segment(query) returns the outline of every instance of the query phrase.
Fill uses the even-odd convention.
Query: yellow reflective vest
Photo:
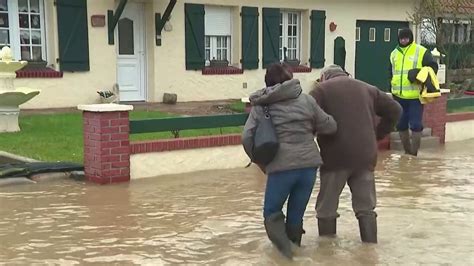
[[[422,46],[417,44],[413,42],[412,44],[404,48],[398,47],[392,51],[390,58],[392,69],[391,91],[393,95],[403,99],[418,99],[420,95],[420,88],[419,84],[413,84],[409,81],[408,76],[408,71],[412,69],[418,68],[422,68],[422,61],[427,49]]]

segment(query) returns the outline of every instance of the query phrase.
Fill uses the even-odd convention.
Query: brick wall
[[[83,118],[84,142],[84,161],[85,175],[87,179],[96,183],[103,184],[121,182],[125,182],[130,180],[130,152],[129,129],[129,116],[128,111],[104,112],[99,112],[83,111]]]
[[[423,121],[424,127],[431,128],[432,130],[432,135],[440,138],[440,143],[445,143],[445,133],[447,117],[447,94],[441,94],[443,95],[433,102],[424,106]]]

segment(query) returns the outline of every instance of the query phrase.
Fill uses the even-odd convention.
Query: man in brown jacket
[[[364,82],[348,77],[348,74],[337,65],[330,65],[322,70],[319,84],[310,93],[325,112],[333,116],[338,125],[338,129],[335,135],[318,135],[318,143],[320,147],[323,165],[320,169],[320,191],[317,198],[316,209],[318,221],[319,236],[331,236],[336,234],[336,219],[340,216],[337,212],[340,194],[347,182],[352,192],[352,206],[359,223],[360,234],[362,242],[377,243],[376,204],[376,195],[374,173],[377,157],[377,141],[382,139],[391,132],[400,117],[402,110],[400,105],[387,94]]]

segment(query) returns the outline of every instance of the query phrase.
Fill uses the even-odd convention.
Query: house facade
[[[398,28],[410,26],[407,13],[413,9],[414,1],[408,0],[393,1],[387,0],[338,0],[330,1],[308,0],[243,0],[238,2],[223,0],[53,0],[0,0],[0,41],[12,48],[15,58],[31,61],[29,69],[17,71],[16,86],[41,89],[41,93],[21,108],[45,108],[68,107],[99,102],[98,90],[111,90],[116,82],[119,86],[121,102],[161,102],[165,93],[176,93],[179,102],[228,99],[239,99],[264,86],[265,66],[274,62],[285,61],[292,66],[295,77],[301,80],[304,90],[308,91],[324,65],[335,63],[343,65],[348,72],[383,89],[388,90],[387,69],[388,55],[397,43]]]

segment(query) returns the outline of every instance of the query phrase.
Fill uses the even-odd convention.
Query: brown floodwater
[[[179,264],[242,265],[317,265],[440,264],[474,265],[474,141],[451,143],[440,149],[422,152],[417,159],[394,152],[380,153],[377,173],[379,245],[360,243],[357,221],[352,213],[349,190],[346,186],[341,198],[338,223],[338,236],[334,238],[318,238],[314,207],[319,185],[318,180],[305,215],[305,235],[294,261],[290,263],[280,256],[267,239],[262,222],[262,206],[265,178],[256,168],[213,171],[135,180],[128,184],[100,186],[71,180],[12,186],[0,188],[0,264],[99,265],[126,265],[141,264],[156,265]]]

